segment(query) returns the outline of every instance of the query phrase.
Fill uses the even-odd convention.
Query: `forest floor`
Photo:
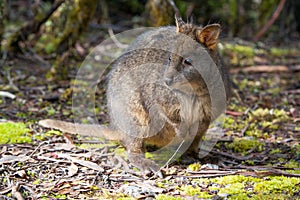
[[[300,189],[300,56],[299,47],[291,48],[258,47],[238,43],[240,42],[223,43],[223,55],[230,69],[232,79],[235,85],[234,91],[228,106],[222,128],[225,133],[206,157],[192,164],[184,164],[178,161],[163,168],[164,178],[143,174],[132,167],[129,163],[122,147],[118,143],[106,142],[100,139],[68,134],[40,127],[37,123],[39,120],[49,118],[73,121],[72,106],[72,80],[76,71],[70,71],[68,80],[48,81],[44,77],[49,69],[33,59],[20,57],[7,61],[7,68],[0,74],[0,91],[10,92],[0,95],[0,199],[70,199],[188,199],[300,199]],[[104,98],[100,98],[100,106],[97,112],[100,123],[108,123]],[[104,95],[105,90],[100,90],[99,96]]]

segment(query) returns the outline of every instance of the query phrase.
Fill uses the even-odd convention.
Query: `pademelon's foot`
[[[142,171],[146,173],[147,174],[151,173],[151,172],[158,176],[158,177],[163,178],[163,176],[160,170],[160,167],[153,161],[144,157],[142,154],[129,154],[128,157],[131,164],[138,168]]]
[[[200,162],[199,161],[198,153],[194,152],[195,151],[189,152],[190,151],[186,152],[181,156],[181,163],[186,164],[191,164],[196,162]]]

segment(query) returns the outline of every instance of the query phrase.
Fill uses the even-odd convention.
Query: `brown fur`
[[[113,63],[113,68],[110,73],[108,86],[107,90],[108,106],[111,124],[111,128],[106,128],[101,126],[97,128],[85,125],[78,125],[84,127],[74,131],[74,124],[57,121],[41,121],[41,125],[48,127],[56,128],[68,132],[76,132],[80,134],[98,136],[103,136],[109,139],[115,139],[120,140],[127,150],[131,162],[135,165],[143,170],[148,170],[155,171],[159,169],[157,165],[150,160],[144,158],[145,146],[148,144],[160,147],[167,145],[175,136],[184,137],[191,132],[195,123],[199,124],[196,135],[187,153],[194,155],[198,153],[198,146],[209,125],[212,118],[211,107],[211,102],[208,90],[204,81],[199,73],[189,66],[183,67],[183,58],[168,51],[174,43],[176,38],[176,34],[184,34],[196,41],[205,48],[220,70],[225,85],[227,96],[230,92],[230,84],[227,72],[220,59],[217,52],[217,45],[220,29],[220,25],[216,24],[209,25],[203,28],[183,22],[181,18],[176,18],[176,23],[177,27],[163,27],[154,31],[150,31],[138,37],[128,50]],[[150,124],[155,120],[164,122],[161,127],[154,127]],[[186,48],[184,41],[175,46],[175,48]],[[151,127],[155,130],[151,132]]]

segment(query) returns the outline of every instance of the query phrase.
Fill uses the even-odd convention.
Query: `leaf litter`
[[[202,199],[224,198],[233,199],[292,199],[300,196],[300,147],[299,143],[300,133],[300,71],[287,71],[280,73],[255,72],[252,67],[251,73],[236,70],[232,75],[235,85],[234,94],[227,109],[223,129],[226,133],[207,156],[191,165],[181,163],[180,160],[164,168],[164,178],[159,178],[144,174],[136,170],[128,161],[121,146],[115,143],[108,143],[101,140],[62,133],[39,127],[35,122],[41,119],[50,118],[72,121],[70,86],[68,82],[64,81],[45,83],[45,80],[39,80],[39,75],[33,75],[35,82],[31,81],[24,76],[20,76],[15,83],[19,90],[10,89],[9,93],[16,95],[14,99],[3,97],[0,103],[0,117],[2,124],[6,124],[7,118],[11,121],[20,122],[18,134],[31,138],[19,142],[17,135],[12,144],[6,142],[0,146],[0,198],[9,199],[84,199],[183,199],[187,198]],[[108,123],[104,102],[98,104],[99,122]],[[12,72],[12,76],[27,73],[16,67]],[[100,88],[97,95],[103,100],[104,90]],[[14,61],[16,66],[23,65],[23,62]],[[40,66],[29,66],[33,68]]]

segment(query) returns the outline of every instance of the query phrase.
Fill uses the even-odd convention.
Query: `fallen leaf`
[[[87,161],[74,158],[69,155],[65,154],[58,154],[56,155],[60,158],[65,158],[71,160],[73,162],[89,168],[92,169],[97,170],[95,171],[103,172],[104,170],[104,169],[95,163],[91,162],[92,161]]]
[[[72,164],[68,167],[68,177],[71,177],[75,175],[78,171],[78,168],[74,163],[70,163]]]

